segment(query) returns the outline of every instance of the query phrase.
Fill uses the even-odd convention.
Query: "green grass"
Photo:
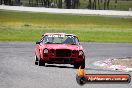
[[[59,32],[72,33],[77,35],[78,36],[79,36],[80,41],[85,42],[132,42],[132,18],[123,18],[96,16],[80,16],[65,14],[67,15],[61,14],[62,15],[57,14],[39,13],[19,12],[8,11],[0,10],[0,41],[36,41],[40,39],[42,34],[48,32]]]

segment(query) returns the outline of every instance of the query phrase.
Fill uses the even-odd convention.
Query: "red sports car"
[[[74,65],[75,68],[79,68],[80,65],[83,68],[85,68],[85,56],[84,51],[82,47],[79,42],[78,37],[76,37],[76,36],[72,34],[60,33],[47,33],[43,35],[42,36],[42,40],[41,38],[40,42],[36,42],[35,49],[35,64],[41,66],[45,66],[45,63],[54,64],[54,63],[57,64],[69,64]]]

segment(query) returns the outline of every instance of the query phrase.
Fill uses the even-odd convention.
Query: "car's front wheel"
[[[38,62],[38,65],[41,66],[45,66],[45,62],[40,59]]]
[[[79,62],[74,64],[74,68],[78,69],[81,65],[81,69],[84,69],[85,67],[85,60],[84,58],[82,62]]]
[[[38,65],[38,59],[36,55],[35,56],[35,65]]]
[[[38,58],[37,57],[35,54],[35,65],[44,66],[45,66],[45,62]]]
[[[84,69],[85,67],[85,59],[84,59],[81,64],[81,68]]]

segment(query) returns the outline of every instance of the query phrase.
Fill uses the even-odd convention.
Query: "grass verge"
[[[65,14],[56,14],[40,13],[22,12],[18,12],[10,11],[0,10],[0,41],[36,41],[40,39],[41,38],[41,34],[48,32],[59,32],[72,33],[77,35],[80,39],[80,41],[85,42],[132,42],[132,18],[123,18],[96,16],[81,16]]]

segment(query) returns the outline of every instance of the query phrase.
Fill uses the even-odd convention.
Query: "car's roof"
[[[77,36],[73,34],[61,33],[46,33],[41,36],[52,35],[68,35],[71,36],[69,35],[73,36]]]

